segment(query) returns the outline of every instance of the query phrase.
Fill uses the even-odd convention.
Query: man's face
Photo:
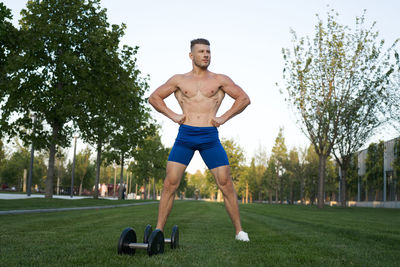
[[[193,47],[190,54],[190,58],[191,58],[194,65],[202,69],[207,69],[210,64],[211,58],[210,46],[202,44],[197,44],[193,46]]]

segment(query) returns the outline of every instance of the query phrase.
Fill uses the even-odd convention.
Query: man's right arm
[[[179,75],[175,75],[169,79],[166,83],[162,85],[158,88],[150,95],[149,99],[149,103],[159,112],[163,114],[175,122],[181,124],[183,123],[185,119],[185,115],[175,113],[175,112],[168,108],[164,101],[165,97],[166,98],[178,89],[177,83],[178,84]]]

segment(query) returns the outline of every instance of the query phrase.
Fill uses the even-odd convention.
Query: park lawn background
[[[199,201],[176,201],[165,228],[166,237],[169,237],[172,225],[179,224],[181,249],[173,250],[166,246],[164,254],[148,257],[144,250],[138,250],[134,256],[117,254],[117,243],[122,230],[127,227],[132,227],[137,231],[138,241],[142,239],[145,226],[149,223],[155,226],[158,204],[106,209],[11,215],[0,215],[0,265],[5,266],[26,265],[49,266],[73,266],[77,265],[98,266],[291,266],[398,266],[400,261],[400,209],[344,208],[325,207],[322,211],[313,206],[303,206],[256,204],[240,205],[243,228],[249,232],[251,243],[235,241],[233,227],[222,203],[214,203]]]

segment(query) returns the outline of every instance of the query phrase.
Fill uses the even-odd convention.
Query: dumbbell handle
[[[171,238],[167,238],[163,239],[166,240],[163,242],[167,243],[171,243]]]
[[[148,244],[146,243],[130,243],[127,245],[131,248],[140,249],[146,249],[148,248]]]

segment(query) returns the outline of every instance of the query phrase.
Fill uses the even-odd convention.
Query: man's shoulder
[[[214,73],[214,78],[220,82],[221,83],[227,83],[232,82],[232,81],[230,77],[224,74],[220,74]]]
[[[183,78],[185,74],[175,74],[169,79],[172,80],[178,80]]]
[[[174,75],[170,78],[168,79],[167,84],[172,84],[176,85],[178,84],[184,79],[185,75],[186,74],[176,74]]]

